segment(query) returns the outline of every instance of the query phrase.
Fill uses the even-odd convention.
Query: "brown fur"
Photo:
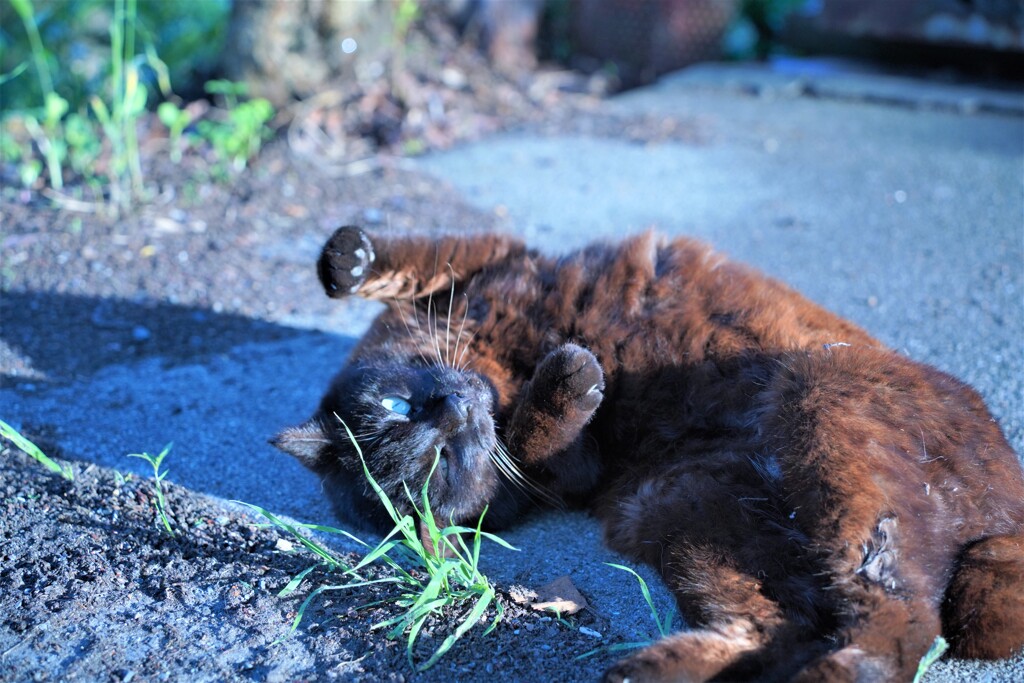
[[[975,391],[947,375],[886,349],[864,331],[749,268],[729,262],[698,242],[646,233],[615,245],[596,245],[556,260],[541,256],[513,238],[493,235],[446,239],[372,238],[355,228],[343,228],[326,245],[318,269],[329,295],[377,298],[391,304],[368,333],[308,424],[282,434],[277,443],[339,487],[357,470],[336,421],[370,416],[349,408],[354,391],[373,394],[360,373],[390,364],[429,368],[431,389],[416,389],[422,417],[382,423],[431,429],[450,413],[429,413],[482,380],[492,393],[479,395],[470,417],[489,411],[518,471],[544,491],[517,490],[507,470],[479,453],[497,448],[488,423],[458,424],[441,437],[425,437],[412,466],[397,469],[387,446],[365,448],[370,469],[390,486],[425,475],[424,467],[439,451],[450,470],[431,492],[450,514],[470,518],[490,503],[492,522],[508,523],[539,499],[592,504],[611,548],[659,567],[692,629],[673,635],[625,659],[608,672],[608,680],[909,680],[937,634],[945,634],[960,657],[1004,657],[1024,647],[1024,482],[1019,461]],[[484,434],[473,443],[460,430]]]

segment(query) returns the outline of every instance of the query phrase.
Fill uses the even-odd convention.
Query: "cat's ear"
[[[286,429],[270,440],[272,445],[293,456],[305,466],[313,470],[318,470],[327,456],[327,450],[331,442],[323,427],[322,423],[316,416],[305,423]]]

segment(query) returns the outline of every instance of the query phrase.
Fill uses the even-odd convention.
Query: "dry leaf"
[[[562,576],[543,587],[537,590],[537,599],[530,605],[533,610],[553,612],[562,615],[569,615],[574,614],[587,607],[587,601],[578,591],[568,576]]]

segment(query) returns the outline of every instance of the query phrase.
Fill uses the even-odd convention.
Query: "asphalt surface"
[[[459,188],[471,204],[508,215],[530,242],[555,254],[598,237],[615,237],[648,228],[705,238],[727,254],[757,266],[858,323],[890,345],[967,380],[982,392],[1018,453],[1024,452],[1024,99],[1012,93],[856,72],[827,63],[788,63],[773,70],[745,67],[701,67],[612,100],[606,106],[618,112],[663,114],[691,121],[702,131],[701,142],[641,145],[618,139],[512,133],[416,160],[411,165]],[[371,318],[373,307],[352,305],[323,325],[311,319],[268,340],[217,348],[197,362],[157,356],[129,364],[113,364],[66,384],[6,383],[0,390],[4,419],[50,425],[61,448],[76,457],[145,475],[144,464],[124,454],[176,444],[166,464],[172,481],[226,499],[244,500],[305,521],[327,522],[332,517],[313,477],[265,443],[277,427],[298,423],[312,411],[328,379]],[[549,514],[504,535],[520,552],[492,550],[485,567],[492,579],[537,585],[567,573],[596,609],[618,618],[619,637],[650,633],[649,615],[633,580],[601,562],[620,560],[601,546],[598,524],[581,514]],[[1024,681],[1024,658],[1001,664],[939,663],[927,680]],[[649,571],[644,570],[663,609],[671,600]],[[203,328],[202,314],[181,324]]]

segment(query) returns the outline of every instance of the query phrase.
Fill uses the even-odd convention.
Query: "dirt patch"
[[[600,632],[607,624],[587,610],[562,622],[518,605],[504,588],[498,596],[506,615],[491,634],[483,635],[484,622],[472,630],[432,669],[418,675],[408,666],[403,639],[390,640],[369,626],[398,614],[394,590],[382,585],[329,593],[313,602],[295,634],[288,636],[288,626],[309,589],[320,584],[342,582],[321,569],[314,570],[297,592],[280,599],[276,595],[294,575],[315,563],[306,551],[286,551],[288,537],[238,508],[172,484],[164,486],[176,537],[171,537],[159,526],[155,515],[153,481],[78,462],[74,483],[48,473],[27,457],[6,447],[0,454],[0,506],[0,566],[0,677],[4,680],[160,680],[185,674],[192,680],[281,680],[312,679],[449,681],[508,675],[572,681],[591,680],[613,657],[604,654],[577,664],[573,658],[595,647],[587,628]],[[415,652],[423,662],[464,615],[450,612],[428,622]],[[370,569],[362,575],[374,579],[382,570]],[[347,562],[358,562],[358,556],[338,553]]]

